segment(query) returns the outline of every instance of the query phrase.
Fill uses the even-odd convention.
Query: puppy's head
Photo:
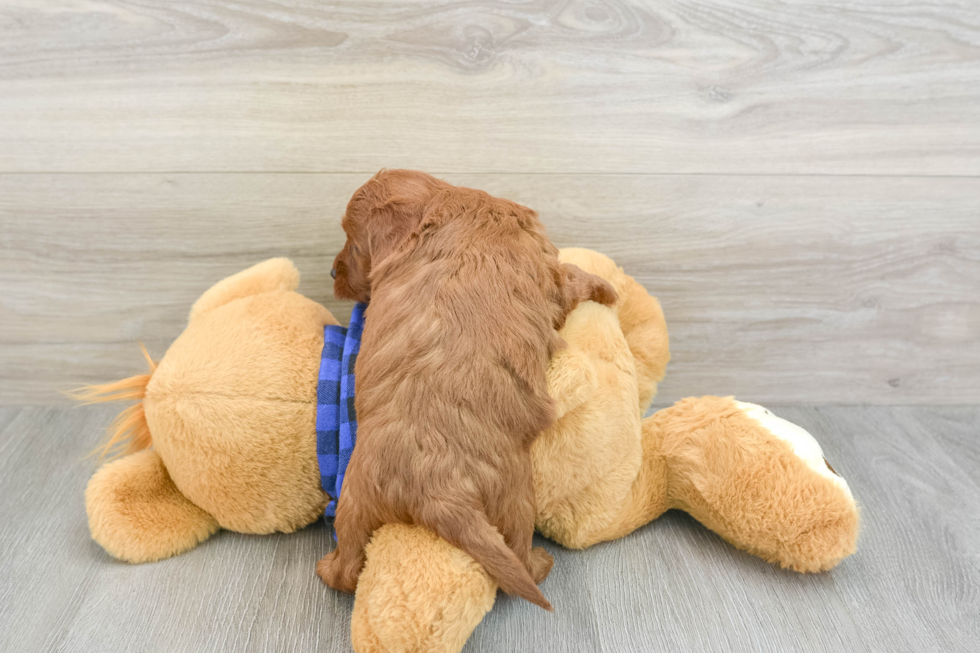
[[[369,301],[371,292],[371,271],[376,268],[389,256],[395,253],[421,223],[424,212],[432,197],[440,190],[450,186],[425,173],[408,170],[382,170],[356,191],[349,202],[342,223],[348,240],[336,258],[331,274],[334,278],[334,293],[337,298],[365,302]]]

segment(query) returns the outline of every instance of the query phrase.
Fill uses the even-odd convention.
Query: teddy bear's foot
[[[645,437],[650,426],[662,440],[661,449],[668,468],[668,507],[683,509],[734,545],[782,567],[804,572],[828,570],[855,551],[860,513],[846,481],[831,468],[815,439],[806,431],[759,406],[735,401],[731,398],[705,397],[685,400],[648,418],[644,425]]]
[[[771,435],[789,446],[797,458],[805,464],[811,473],[813,484],[821,488],[829,481],[839,490],[815,508],[808,519],[801,519],[797,536],[786,540],[773,550],[761,550],[758,554],[781,567],[803,572],[817,572],[831,569],[843,559],[855,552],[859,523],[859,511],[849,486],[844,478],[831,466],[817,440],[808,432],[799,426],[777,416],[760,405],[737,401],[737,405],[743,414],[751,418]],[[804,504],[803,498],[799,496],[793,505],[799,506]]]
[[[213,517],[187,499],[174,485],[158,454],[154,450],[147,449],[112,462],[99,469],[89,482],[86,492],[86,506],[92,538],[113,556],[131,563],[151,562],[173,556],[192,548],[209,537],[218,530],[218,523]]]
[[[358,653],[454,653],[460,651],[474,629],[494,604],[497,586],[479,564],[464,552],[422,527],[391,523],[377,530],[366,550],[367,561],[358,583],[351,626],[353,648]]]

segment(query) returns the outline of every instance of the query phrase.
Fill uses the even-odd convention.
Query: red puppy
[[[370,303],[356,366],[358,440],[348,467],[336,514],[337,548],[318,563],[317,570],[322,579],[336,589],[353,593],[365,559],[364,549],[375,529],[392,522],[422,524],[475,558],[505,591],[552,609],[536,585],[549,573],[553,560],[542,548],[531,548],[535,511],[529,445],[553,420],[553,403],[546,390],[546,371],[552,354],[564,344],[556,332],[579,301],[589,299],[612,305],[617,297],[609,283],[574,266],[562,265],[534,210],[477,190],[455,187],[418,171],[381,171],[352,196],[342,223],[348,239],[335,261],[335,296]]]

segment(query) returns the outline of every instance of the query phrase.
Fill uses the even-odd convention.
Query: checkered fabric
[[[317,438],[317,451],[322,487],[332,498],[325,510],[325,515],[329,517],[335,516],[337,501],[340,495],[346,469],[355,445],[357,424],[354,400],[355,387],[354,370],[363,329],[365,304],[359,303],[354,307],[348,328],[330,325],[324,326],[324,343],[319,374],[316,424]]]

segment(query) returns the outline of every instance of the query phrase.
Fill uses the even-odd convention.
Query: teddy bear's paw
[[[734,402],[744,415],[761,425],[770,436],[787,445],[795,457],[806,466],[799,472],[792,472],[792,466],[784,466],[775,486],[783,490],[779,509],[784,521],[772,547],[767,551],[754,551],[771,562],[798,572],[815,572],[828,570],[856,551],[859,511],[851,490],[845,479],[828,462],[820,445],[811,434],[799,426],[777,416],[761,406],[744,402]],[[837,491],[825,491],[828,484]]]
[[[829,467],[816,440],[803,429],[754,404],[735,401],[732,397],[706,397],[686,399],[649,417],[664,435],[660,447],[667,464],[669,507],[683,509],[735,546],[780,566],[802,572],[827,570],[855,551],[859,525],[859,510],[847,482]]]

